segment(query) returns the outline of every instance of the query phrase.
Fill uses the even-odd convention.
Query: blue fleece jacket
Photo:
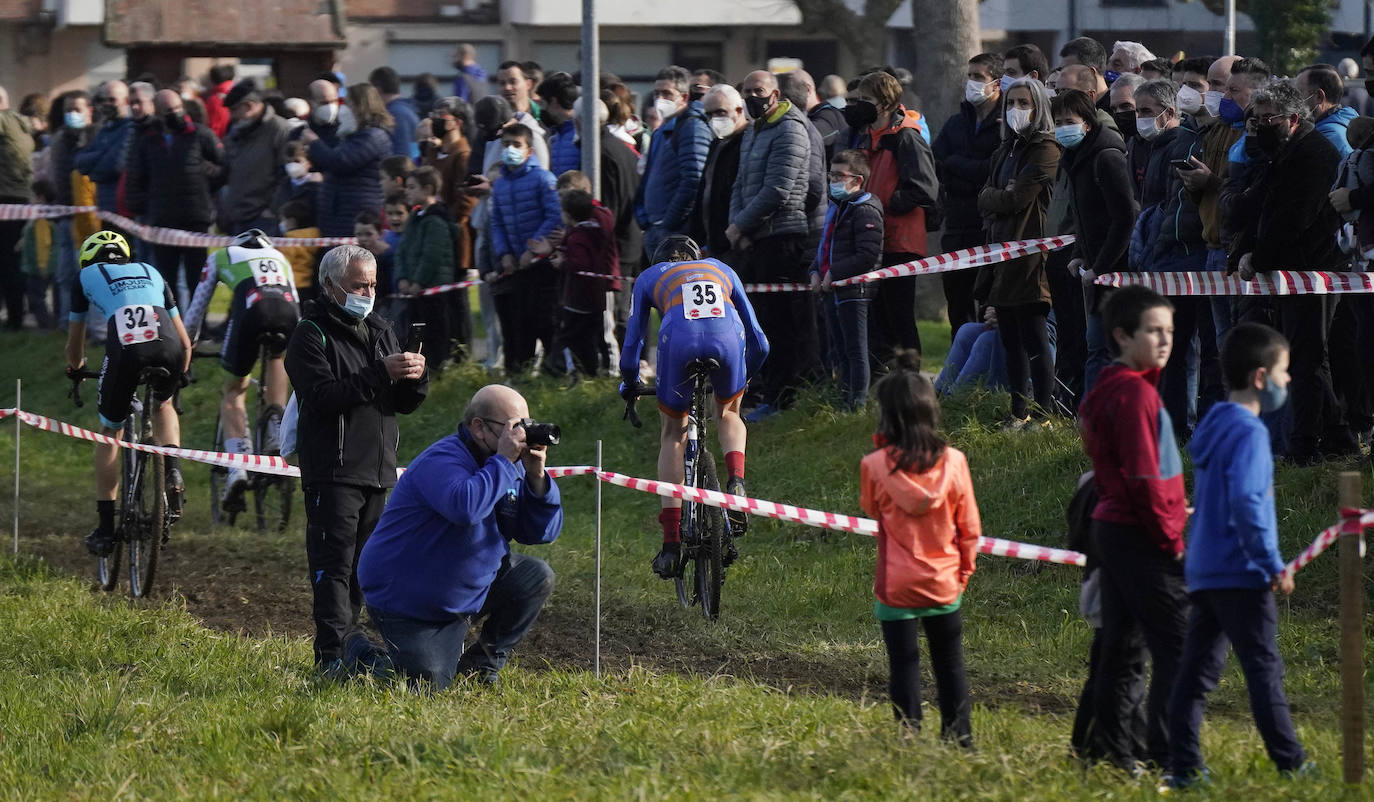
[[[1343,159],[1354,150],[1348,142],[1348,124],[1359,115],[1356,110],[1348,106],[1340,106],[1319,120],[1315,122],[1315,129],[1334,145]]]
[[[367,604],[388,613],[437,623],[480,611],[492,582],[510,552],[509,540],[530,545],[553,542],[560,533],[563,520],[559,490],[550,476],[546,493],[537,497],[526,481],[524,467],[496,454],[481,462],[473,455],[473,444],[465,429],[430,446],[415,459],[398,481],[381,518],[359,557],[358,579]]]
[[[1273,488],[1273,461],[1268,431],[1258,417],[1240,405],[1228,402],[1215,404],[1197,427],[1188,447],[1195,464],[1195,511],[1190,523],[1185,562],[1185,577],[1189,590],[1267,588],[1284,566],[1278,548],[1278,535]]]

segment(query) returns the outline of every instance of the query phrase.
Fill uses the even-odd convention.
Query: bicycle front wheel
[[[695,588],[703,616],[712,621],[718,620],[721,606],[721,589],[723,582],[724,516],[722,508],[703,504],[696,504],[697,509],[698,543],[695,559]],[[699,458],[697,487],[716,491],[720,490],[713,458],[708,450],[703,449]]]
[[[295,481],[291,477],[268,474],[254,474],[252,482],[257,527],[260,533],[266,534],[270,531],[284,532],[289,524],[292,504],[295,492]],[[279,455],[275,449],[268,448],[273,438],[268,435],[279,432],[283,413],[282,407],[271,405],[266,408],[257,423],[254,440],[254,453],[275,456]]]
[[[126,528],[125,534],[127,538],[131,596],[138,598],[146,597],[151,591],[164,531],[167,524],[164,459],[160,454],[138,452],[137,457],[142,463],[142,469],[137,471],[136,484],[131,495],[136,525]]]

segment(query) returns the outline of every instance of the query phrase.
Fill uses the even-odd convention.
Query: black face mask
[[[431,129],[434,136],[440,138],[446,135],[450,128],[451,121],[445,118],[437,117],[431,117]]]
[[[1367,92],[1374,95],[1374,80],[1365,80],[1364,85]]]
[[[771,101],[771,97],[752,97],[745,97],[745,103],[746,109],[751,118],[755,120],[762,119],[767,112],[768,107]]]
[[[864,128],[876,122],[878,115],[876,104],[867,100],[857,100],[846,104],[842,112],[847,124],[853,129],[859,129]]]
[[[1256,146],[1265,154],[1272,157],[1281,149],[1288,139],[1287,133],[1285,125],[1265,125],[1258,126],[1253,136]]]
[[[166,112],[163,117],[163,121],[165,126],[169,132],[173,132],[181,130],[184,126],[184,114],[172,112]]]
[[[702,99],[709,90],[708,86],[693,84],[689,90],[689,101],[695,102]]]
[[[1129,139],[1137,135],[1137,118],[1134,110],[1115,112],[1112,113],[1113,118],[1123,139]]]

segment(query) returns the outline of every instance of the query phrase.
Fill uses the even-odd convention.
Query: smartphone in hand
[[[1189,171],[1198,169],[1198,165],[1194,163],[1191,159],[1175,159],[1170,161],[1171,166],[1180,170]]]
[[[427,324],[422,322],[415,322],[410,324],[407,338],[404,350],[407,353],[420,353]]]

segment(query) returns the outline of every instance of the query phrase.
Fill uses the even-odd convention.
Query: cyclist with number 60
[[[144,368],[164,368],[168,376],[153,380],[154,434],[157,445],[176,447],[180,441],[179,418],[169,402],[190,362],[191,345],[170,289],[154,266],[131,261],[131,250],[123,235],[104,230],[88,237],[81,246],[79,279],[73,286],[66,352],[69,373],[79,370],[86,364],[84,349],[87,313],[93,305],[107,321],[107,340],[99,377],[98,408],[102,434],[116,439],[130,413],[135,392]],[[95,446],[98,525],[85,540],[88,549],[98,557],[111,554],[115,534],[115,506],[119,488],[118,447],[98,442]],[[184,486],[177,458],[165,457],[167,502],[173,514],[179,514]]]
[[[289,260],[271,245],[271,241],[261,230],[251,229],[236,236],[230,246],[209,256],[185,319],[192,341],[199,342],[202,323],[217,285],[222,282],[233,291],[220,358],[226,376],[223,384],[220,416],[226,452],[245,454],[252,451],[248,436],[245,396],[251,373],[259,357],[260,342],[275,342],[269,351],[264,396],[268,405],[285,408],[288,384],[284,364],[285,346],[300,319],[297,293]],[[249,482],[245,468],[230,468],[220,503],[226,508],[237,504]],[[269,432],[265,448],[269,453],[279,448],[278,432]]]
[[[621,354],[622,394],[628,401],[639,395],[639,362],[652,309],[660,312],[656,392],[661,422],[661,439],[657,472],[658,480],[681,484],[684,480],[684,450],[688,435],[687,420],[694,385],[685,368],[696,359],[713,359],[721,366],[709,375],[715,400],[714,415],[720,446],[728,470],[726,493],[744,495],[746,427],[740,416],[741,400],[749,377],[756,374],[769,352],[769,345],[736,273],[726,263],[703,257],[694,240],[675,234],[664,240],[653,253],[654,265],[641,273],[635,280],[632,307]],[[682,516],[681,499],[663,497],[660,518],[664,546],[653,562],[653,572],[666,579],[678,576],[681,553],[679,528]],[[744,534],[748,522],[745,514],[729,511],[730,523],[734,535]]]

